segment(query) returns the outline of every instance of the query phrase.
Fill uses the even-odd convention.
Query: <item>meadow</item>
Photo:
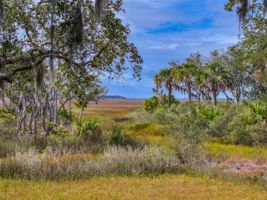
[[[225,199],[238,200],[244,199],[249,200],[266,200],[267,191],[263,187],[247,185],[240,183],[239,184],[203,177],[193,177],[185,175],[174,175],[166,174],[156,177],[115,177],[95,178],[88,180],[68,181],[46,182],[35,182],[23,180],[1,180],[0,185],[0,199],[7,200],[36,200],[34,199],[47,200],[61,199],[68,200],[104,200],[108,199],[113,200],[148,200],[152,199],[159,200],[221,200]]]
[[[0,179],[0,199],[36,199],[67,199],[71,200],[86,199],[163,199],[197,199],[201,200],[208,199],[265,199],[267,194],[266,183],[260,178],[267,165],[263,165],[267,156],[267,149],[263,147],[251,147],[243,145],[237,145],[220,143],[218,139],[208,139],[203,146],[203,158],[190,163],[182,163],[174,157],[179,139],[170,134],[169,125],[158,123],[154,115],[143,111],[143,100],[104,100],[98,104],[89,104],[84,112],[83,121],[98,119],[106,138],[109,133],[105,134],[115,127],[119,130],[107,146],[98,142],[98,148],[91,143],[85,143],[93,148],[78,149],[74,150],[74,143],[68,144],[73,146],[70,152],[61,153],[49,152],[42,150],[42,154],[26,151],[20,154],[14,153],[14,159],[7,157],[2,159],[0,166],[0,175],[4,178]],[[64,140],[69,137],[75,137],[70,135],[63,137],[55,133],[49,144],[53,151],[59,151],[54,145],[60,145],[63,149],[68,147],[57,140]],[[118,149],[105,149],[110,145],[120,146],[118,148],[128,148],[128,150]],[[80,110],[71,106],[69,108],[74,110],[74,114]],[[48,167],[58,172],[47,171]],[[188,159],[193,152],[187,152]],[[24,170],[16,168],[24,166]],[[241,170],[233,170],[239,166]],[[75,129],[76,124],[71,127]],[[204,158],[206,164],[202,163]],[[85,164],[89,162],[90,166]]]

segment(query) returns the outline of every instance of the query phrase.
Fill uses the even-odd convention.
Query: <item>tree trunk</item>
[[[236,91],[236,104],[239,105],[241,96],[241,90],[238,88]]]
[[[168,107],[170,108],[171,107],[171,103],[173,102],[171,102],[172,94],[172,88],[170,85],[168,88]]]
[[[79,122],[81,120],[84,112],[85,106],[83,106],[80,113],[78,120]]]
[[[190,83],[187,83],[188,96],[189,102],[192,102],[192,93]]]
[[[213,94],[213,102],[214,106],[217,106],[217,93],[214,89]]]

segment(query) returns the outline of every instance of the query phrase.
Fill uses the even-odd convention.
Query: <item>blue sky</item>
[[[157,73],[161,68],[167,67],[170,61],[178,61],[182,62],[186,58],[192,53],[200,52],[203,56],[207,56],[211,50],[225,48],[237,42],[238,28],[238,20],[234,13],[224,12],[224,5],[228,0],[136,0],[124,0],[124,7],[126,13],[120,15],[124,23],[130,24],[132,32],[129,39],[136,45],[144,61],[143,65],[142,80],[138,81],[132,78],[130,71],[125,73],[124,77],[119,80],[109,80],[104,77],[104,85],[108,87],[110,95],[119,95],[131,98],[147,98],[153,96],[152,90],[153,86],[153,75]],[[183,98],[183,95],[176,93],[176,98]]]

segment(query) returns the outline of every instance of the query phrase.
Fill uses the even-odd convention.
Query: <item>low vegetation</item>
[[[238,183],[234,183],[223,181],[216,179],[211,179],[207,177],[195,177],[184,175],[172,175],[167,174],[156,177],[110,177],[94,178],[90,180],[46,182],[35,182],[23,180],[0,180],[0,199],[25,200],[35,200],[37,196],[41,200],[52,200],[56,199],[75,200],[97,199],[100,200],[112,199],[121,200],[147,200],[151,199],[160,200],[170,200],[174,199],[193,200],[201,200],[205,199],[210,200],[216,199],[221,200],[227,199],[236,200],[244,199],[251,200],[265,200],[267,195],[266,190],[260,186],[255,186]]]

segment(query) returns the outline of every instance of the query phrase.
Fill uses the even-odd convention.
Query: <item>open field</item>
[[[35,181],[4,179],[0,180],[0,200],[33,200],[37,199],[44,200],[56,200],[60,199],[65,200],[105,200],[107,199],[114,200],[194,200],[265,200],[267,195],[267,190],[259,184],[250,184],[244,181],[239,182],[231,180],[223,180],[219,178],[214,179],[205,175],[200,176],[180,174],[176,175],[172,174],[163,174],[153,177],[149,176],[139,177],[126,176],[102,177],[97,177],[89,179],[58,181]],[[110,122],[114,123],[113,119],[125,118],[125,121],[118,122],[126,131],[132,137],[158,147],[165,149],[171,149],[175,148],[176,142],[167,132],[164,125],[157,124],[152,122],[145,122],[134,119],[128,120],[128,114],[135,110],[143,105],[143,100],[121,100],[115,99],[102,101],[98,104],[89,104],[84,113],[84,119],[88,119],[92,117],[109,118]],[[267,157],[267,151],[265,148],[229,145],[209,142],[207,148],[207,154],[227,159],[219,165],[226,173],[235,171],[236,166],[243,166],[246,175],[259,175],[265,169],[259,169],[254,167],[255,163],[250,163],[251,160],[255,160]],[[83,159],[90,160],[97,159],[100,155],[94,155],[90,154],[65,155],[61,160],[70,161]],[[78,114],[80,110],[71,105],[72,109]],[[248,169],[251,164],[254,168]],[[244,172],[240,169],[238,172]]]
[[[184,175],[166,175],[168,174],[153,178],[145,177],[138,178],[124,177],[96,178],[89,180],[49,182],[35,182],[16,180],[4,180],[0,181],[0,200],[52,200],[56,199],[73,200],[146,200],[221,200],[225,199],[234,200],[266,200],[267,192],[262,187],[231,183],[213,179],[205,178],[192,177]]]
[[[133,111],[137,108],[143,105],[144,100],[134,99],[109,99],[105,100],[102,100],[97,104],[93,102],[89,103],[87,108],[85,109],[84,114],[84,118],[89,117],[102,117],[119,118],[123,117]],[[77,113],[79,112],[79,109],[73,108],[74,106],[72,105],[68,105],[70,108],[71,106],[73,111]]]

